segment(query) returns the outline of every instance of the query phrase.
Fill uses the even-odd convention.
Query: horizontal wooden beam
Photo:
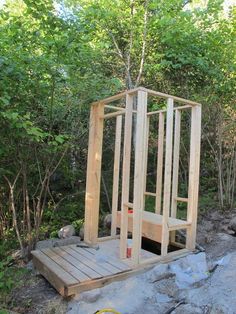
[[[104,119],[115,117],[120,115],[125,114],[126,110],[125,109],[123,110],[119,110],[119,111],[106,114],[105,114],[102,116],[100,117]]]
[[[188,202],[188,198],[176,197],[176,201],[183,202]]]
[[[166,99],[171,98],[177,102],[178,102],[195,106],[197,105],[201,105],[201,104],[190,100],[175,96],[159,92],[148,89],[141,87],[138,89],[145,91],[150,95],[155,96],[157,97]]]
[[[157,194],[155,193],[146,191],[144,194],[148,196],[151,196],[156,197]]]
[[[91,104],[93,105],[99,102],[103,102],[101,103],[106,104],[120,99],[124,97],[129,94],[133,94],[137,92],[137,91],[141,89],[139,88],[133,88],[135,89],[126,90],[120,93],[106,98],[95,102]]]
[[[104,107],[109,109],[116,110],[121,110],[122,111],[126,109],[124,108],[110,105],[105,105]]]
[[[174,107],[173,110],[179,110],[191,108],[194,106],[190,105],[184,105],[182,106]]]
[[[164,109],[163,110],[159,110],[150,112],[147,113],[147,116],[153,115],[165,112],[167,111]]]
[[[99,102],[103,102],[101,103],[106,104],[120,99],[124,97],[128,94],[133,94],[138,92],[139,91],[144,91],[148,93],[150,95],[166,99],[171,98],[175,101],[177,102],[195,106],[197,105],[201,105],[201,104],[190,100],[175,96],[159,92],[144,88],[145,87],[139,87],[137,88],[136,88],[124,91],[116,95],[109,97],[106,98],[93,103],[91,104],[96,104]]]
[[[125,205],[123,206],[127,206],[129,208],[133,208],[133,203],[127,202],[123,204]]]

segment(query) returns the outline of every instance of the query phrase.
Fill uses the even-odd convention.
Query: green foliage
[[[84,223],[84,219],[78,219],[74,221],[73,220],[72,224],[74,227],[77,234],[79,234],[79,232]]]
[[[31,235],[35,236],[35,210],[38,199],[42,220],[40,224],[40,239],[57,236],[57,232],[64,224],[73,223],[78,232],[82,223],[84,209],[89,113],[89,103],[138,84],[203,103],[202,151],[200,193],[200,210],[218,206],[218,200],[222,198],[221,207],[232,207],[235,193],[232,175],[228,177],[230,166],[234,164],[235,126],[235,60],[236,52],[235,29],[236,12],[233,6],[227,16],[222,8],[222,1],[212,0],[203,6],[197,0],[187,4],[181,0],[156,1],[96,0],[67,1],[38,0],[7,0],[0,13],[1,50],[0,63],[0,118],[1,136],[0,159],[0,199],[0,237],[8,239],[0,245],[0,255],[4,257],[3,247],[16,245],[15,232],[12,228],[12,211],[9,205],[9,187],[4,176],[12,182],[19,175],[14,191],[17,220],[24,246],[28,244]],[[105,141],[103,159],[105,185],[111,199],[112,163],[114,148],[114,123],[106,122],[104,136]],[[147,185],[150,190],[155,191],[157,140],[155,136],[157,123],[151,127]],[[181,156],[179,193],[183,197],[187,192],[187,154]],[[101,190],[101,210],[104,216],[109,210],[107,197],[103,184]],[[163,101],[150,100],[149,110],[157,110],[166,106]],[[29,199],[30,215],[30,232],[25,216],[27,194]],[[182,135],[181,150],[187,152],[189,137]],[[148,196],[145,207],[152,212],[154,206],[154,198]],[[50,178],[41,194],[40,190],[44,176],[50,173]],[[190,117],[183,117],[182,125],[187,129]],[[224,190],[219,197],[219,180],[222,179]],[[186,211],[180,208],[181,216]],[[222,131],[223,139],[219,137]]]
[[[16,288],[19,284],[20,286],[22,276],[27,272],[27,270],[23,268],[19,268],[15,266],[10,265],[14,262],[12,257],[7,257],[0,262],[0,303],[2,304],[7,303],[7,299],[9,295],[13,288]]]

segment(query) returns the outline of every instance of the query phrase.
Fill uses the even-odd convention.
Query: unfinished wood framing
[[[150,90],[140,87],[105,99],[92,105],[91,112],[87,178],[85,220],[85,241],[94,244],[98,242],[98,224],[99,202],[101,167],[102,142],[103,124],[105,119],[116,119],[116,126],[112,197],[112,219],[111,236],[107,240],[116,237],[116,229],[120,228],[120,238],[119,242],[120,256],[121,260],[127,260],[127,245],[128,233],[132,234],[132,254],[131,258],[132,264],[136,266],[143,263],[140,253],[142,236],[161,244],[161,258],[168,256],[168,247],[170,243],[170,231],[172,243],[175,243],[175,230],[186,229],[187,233],[186,248],[191,251],[195,249],[198,197],[201,121],[201,105],[195,102],[174,96]],[[181,110],[191,110],[190,154],[189,159],[189,178],[188,197],[183,197],[178,194],[179,161],[181,121]],[[150,118],[155,115],[158,117],[158,128],[156,192],[147,191],[146,183],[148,156],[149,123]],[[166,108],[150,112],[147,111],[149,95],[156,97],[166,99],[167,104]],[[133,141],[135,146],[134,169],[134,184],[133,191],[130,190],[130,177],[132,138],[133,134],[137,137]],[[187,221],[177,219],[177,202],[187,202]],[[153,213],[145,211],[145,196],[155,197],[155,206]],[[125,109],[110,103],[126,97]],[[118,198],[121,194],[121,210],[118,209]],[[114,112],[104,114],[104,106]],[[124,135],[122,141],[122,119],[124,119]],[[134,99],[137,99],[137,109],[134,105]],[[123,163],[121,174],[120,165],[121,159]],[[121,190],[119,186],[120,178],[122,183]],[[135,120],[138,126],[132,125]],[[131,131],[136,127],[136,132]],[[130,203],[130,197],[134,200]],[[137,116],[133,119],[134,113]]]
[[[201,106],[195,106],[197,107],[192,107],[191,111],[191,127],[190,148],[190,152],[189,175],[189,181],[188,198],[187,219],[191,224],[187,231],[187,241],[186,245],[187,249],[193,250],[195,248],[196,238],[197,219],[198,199],[199,179],[200,157],[200,152],[201,130]]]
[[[133,242],[132,251],[132,258],[134,263],[139,264],[141,245],[141,240],[142,218],[142,213],[144,210],[144,195],[145,187],[144,185],[146,181],[145,179],[146,173],[145,174],[146,164],[146,158],[145,153],[147,153],[146,143],[147,143],[146,136],[147,138],[147,133],[146,128],[147,124],[146,119],[147,121],[147,93],[142,91],[138,91],[137,100],[137,126],[136,130],[135,153],[135,160],[134,181],[134,185],[133,216],[133,227],[132,238]]]
[[[170,213],[170,201],[171,185],[172,163],[172,153],[173,131],[173,99],[169,98],[167,102],[166,133],[166,142],[165,165],[164,183],[163,202],[163,211],[162,230],[162,234],[161,253],[163,256],[167,255],[168,246],[169,242],[169,235],[168,220]]]
[[[118,206],[119,183],[120,163],[121,144],[122,124],[122,116],[117,116],[116,119],[116,123],[115,144],[114,162],[113,175],[113,181],[112,202],[112,219],[111,232],[111,236],[115,236],[116,234],[117,223],[116,221]]]
[[[187,233],[186,248],[193,251],[195,247],[198,197],[201,121],[201,105],[195,102],[178,97],[150,90],[142,87],[127,91],[92,104],[91,112],[86,193],[85,222],[85,241],[94,244],[98,242],[98,222],[101,166],[103,123],[107,119],[116,119],[115,147],[113,173],[112,204],[112,217],[111,236],[107,240],[115,238],[118,227],[120,231],[119,245],[120,255],[121,260],[127,260],[127,245],[128,233],[132,235],[132,255],[130,261],[136,266],[143,263],[140,253],[142,236],[148,238],[161,244],[161,258],[168,256],[168,247],[170,243],[170,232],[171,234],[171,242],[175,243],[175,230],[186,229]],[[191,110],[190,154],[189,159],[189,178],[188,197],[183,197],[178,194],[179,161],[181,122],[181,110]],[[157,165],[156,186],[156,191],[148,191],[146,183],[148,156],[149,130],[150,118],[155,115],[158,119]],[[165,99],[167,104],[165,109],[148,112],[148,96]],[[187,221],[177,219],[177,202],[187,202]],[[134,186],[131,192],[130,187],[132,137],[137,136],[133,139],[134,147]],[[145,199],[148,195],[155,198],[155,207],[152,212],[145,212]],[[125,108],[114,106],[113,102],[125,98]],[[118,208],[119,194],[121,198],[121,209]],[[122,118],[124,122],[124,133],[122,138]],[[104,114],[104,107],[112,112]],[[123,164],[120,172],[120,163],[122,159]],[[136,99],[138,106],[133,106]],[[132,125],[135,120],[137,125]],[[119,184],[121,179],[121,191]]]
[[[90,121],[85,208],[84,241],[94,247],[99,243],[98,255],[94,249],[84,248],[73,245],[36,251],[32,252],[34,265],[45,278],[65,297],[82,291],[100,287],[115,280],[120,280],[140,271],[155,263],[169,261],[195,250],[198,200],[201,124],[201,105],[192,101],[158,92],[152,91],[141,87],[104,99],[91,105]],[[116,123],[115,134],[112,197],[112,215],[111,236],[98,238],[99,223],[101,170],[104,124],[108,119],[114,119]],[[178,189],[181,131],[181,114],[182,110],[191,112],[190,141],[188,192],[187,198],[178,194]],[[148,191],[147,176],[149,133],[149,126],[155,114],[158,120],[157,141],[157,164],[156,185],[154,191]],[[148,104],[149,96],[166,99],[166,109],[148,112]],[[187,220],[179,219],[177,213],[177,202],[184,202],[187,206]],[[154,253],[141,247],[142,241],[146,238],[162,249]],[[186,245],[176,242],[175,231],[186,229]],[[145,200],[146,196],[153,197],[155,202],[152,211],[145,211]],[[125,109],[109,103],[125,98]],[[131,257],[128,253],[127,248],[128,236],[131,237]],[[105,260],[99,261],[100,252],[108,256]],[[134,167],[134,178],[131,177],[131,162]],[[176,251],[170,252],[174,244]],[[104,109],[111,111],[105,114]],[[133,189],[129,188],[134,181]],[[117,236],[117,229],[121,230]],[[137,100],[137,106],[133,105]]]
[[[128,225],[128,210],[129,208],[127,204],[129,203],[130,181],[130,169],[131,155],[132,133],[132,121],[133,99],[133,95],[127,94],[126,97],[126,112],[125,116],[124,135],[123,158],[122,181],[122,185],[121,208],[121,221],[122,227],[120,230],[120,257],[124,259],[127,254],[127,247]]]
[[[87,169],[86,189],[85,210],[85,227],[84,238],[86,242],[93,244],[97,244],[98,232],[99,211],[100,199],[100,192],[101,170],[102,151],[103,131],[103,125],[104,105],[103,103],[99,103],[91,106],[90,121],[89,146],[88,154]]]
[[[159,120],[158,139],[158,149],[157,168],[157,172],[156,191],[155,210],[156,213],[159,214],[161,213],[162,192],[162,186],[163,168],[163,164],[164,144],[164,127],[165,117],[163,112],[160,112],[159,115]]]

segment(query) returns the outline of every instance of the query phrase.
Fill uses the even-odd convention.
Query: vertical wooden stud
[[[173,100],[172,98],[168,98],[167,102],[167,106],[166,129],[166,142],[165,163],[164,184],[163,205],[163,209],[162,230],[162,234],[161,255],[163,256],[167,255],[169,241],[169,237],[168,220],[170,212],[171,181],[172,163],[172,153],[173,131]]]
[[[147,116],[146,125],[146,129],[145,146],[145,150],[144,155],[145,161],[144,178],[144,193],[146,192],[147,175],[148,159],[148,151],[149,135],[150,118],[150,116]],[[143,206],[145,211],[145,196],[146,198],[145,193],[144,195],[144,204]]]
[[[179,160],[180,140],[180,136],[181,118],[181,114],[180,110],[175,110],[175,122],[174,139],[174,143],[173,162],[173,170],[172,187],[172,191],[171,210],[171,217],[176,217],[177,207],[177,201],[176,199],[178,195],[178,184],[179,164]]]
[[[177,199],[176,199],[178,195],[178,185],[179,165],[179,159],[180,141],[180,137],[181,117],[181,111],[177,109],[176,111],[175,109],[175,122],[174,137],[174,141],[173,162],[173,167],[172,188],[171,209],[171,217],[176,218],[177,210]],[[171,234],[171,242],[175,242],[176,235],[176,231],[172,231]]]
[[[111,236],[116,236],[117,218],[118,201],[119,189],[119,183],[120,163],[120,159],[121,143],[122,123],[122,116],[117,116],[116,119],[116,123],[115,144],[114,160],[113,175],[113,181],[112,202],[112,219],[111,232]]]
[[[121,211],[121,219],[120,242],[120,258],[122,259],[126,258],[127,250],[127,244],[128,222],[128,208],[127,204],[129,201],[130,179],[130,172],[131,150],[132,128],[132,122],[133,100],[133,96],[128,94],[126,97],[126,111],[125,115],[124,136],[123,162],[122,177],[122,188]]]
[[[192,224],[187,230],[187,238],[186,245],[187,249],[191,250],[195,250],[196,236],[197,219],[198,201],[199,177],[200,159],[200,152],[201,130],[201,105],[197,105],[192,107],[191,120],[191,124],[190,147],[190,152],[189,175],[188,200],[187,220]]]
[[[159,114],[159,118],[158,137],[158,149],[157,164],[157,168],[156,187],[156,193],[155,212],[158,214],[162,213],[161,212],[162,191],[162,186],[163,168],[163,164],[164,144],[164,128],[165,116],[163,112],[160,112]]]
[[[137,124],[136,135],[135,158],[134,183],[134,189],[133,212],[133,235],[132,256],[132,260],[135,265],[139,264],[140,258],[141,246],[142,224],[142,214],[144,207],[144,186],[145,180],[144,176],[145,168],[146,136],[147,104],[147,92],[142,91],[138,91],[137,108]]]
[[[85,225],[84,238],[86,242],[93,244],[97,244],[98,230],[99,214],[100,192],[101,170],[102,152],[103,130],[103,125],[104,105],[103,103],[100,103],[92,105],[90,115],[89,143],[88,151],[87,172],[86,186],[85,209]]]

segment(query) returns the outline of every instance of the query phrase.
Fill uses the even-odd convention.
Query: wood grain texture
[[[126,258],[127,244],[128,220],[128,206],[126,205],[129,201],[130,181],[130,172],[131,150],[132,128],[132,120],[133,100],[133,96],[127,94],[126,99],[126,112],[125,116],[124,135],[123,163],[122,174],[122,186],[121,209],[121,221],[122,227],[120,233],[120,258]]]
[[[88,149],[87,174],[86,185],[85,208],[84,240],[89,243],[95,244],[97,243],[99,214],[100,194],[101,169],[102,153],[103,129],[103,121],[102,117],[104,113],[104,104],[100,103],[92,106],[90,116],[89,142]]]
[[[142,91],[138,91],[137,108],[137,122],[135,148],[135,154],[134,177],[134,188],[133,211],[133,222],[132,245],[132,256],[131,256],[133,263],[138,264],[140,260],[141,243],[142,225],[142,212],[144,209],[144,195],[145,187],[144,185],[146,181],[144,177],[145,176],[146,148],[146,136],[147,132],[146,128],[147,124],[147,115],[146,117],[147,109],[147,93]]]
[[[120,162],[121,144],[122,124],[122,116],[118,116],[116,119],[116,123],[115,144],[114,158],[113,175],[113,179],[112,200],[112,217],[111,232],[111,236],[115,236],[116,234],[116,221],[118,206],[119,187],[120,169]]]

